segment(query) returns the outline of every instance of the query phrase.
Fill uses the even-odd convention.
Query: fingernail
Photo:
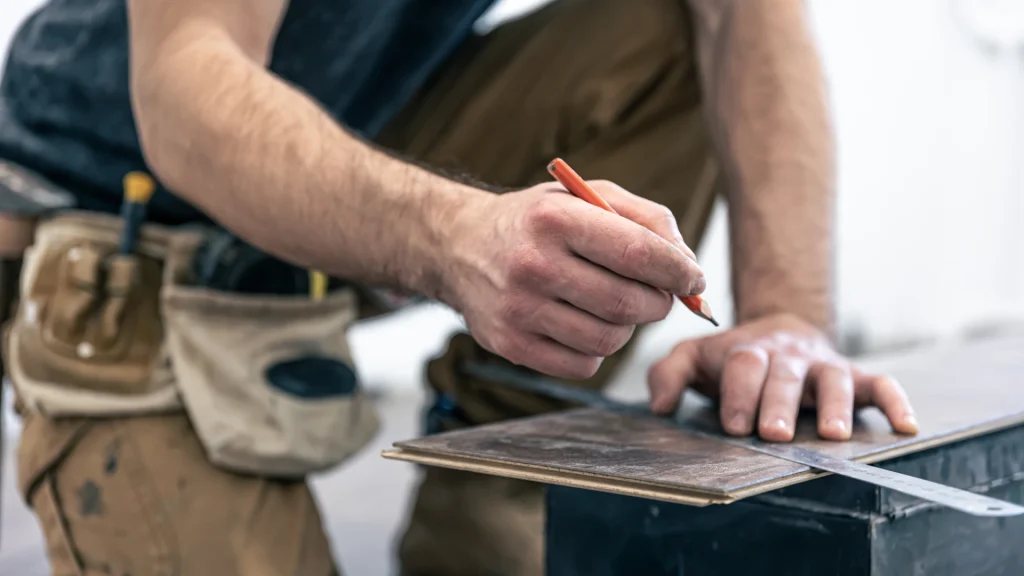
[[[826,423],[826,428],[836,433],[836,435],[844,439],[849,437],[849,431],[845,421],[840,418],[831,418]]]
[[[903,418],[904,423],[908,428],[912,428],[915,433],[918,429],[918,421],[914,415],[908,415]]]
[[[728,426],[730,431],[735,434],[744,434],[748,433],[748,422],[745,416],[741,413],[736,413],[728,420]]]
[[[767,441],[774,442],[784,442],[793,439],[793,433],[790,429],[790,427],[784,419],[780,418],[775,420],[770,420],[759,425],[759,436]]]
[[[789,433],[789,427],[786,421],[780,418],[771,423],[771,427],[782,432]]]
[[[692,282],[689,288],[689,295],[694,296],[703,293],[706,288],[706,279],[702,276]]]

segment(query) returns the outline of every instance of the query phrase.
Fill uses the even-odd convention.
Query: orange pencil
[[[548,172],[571,193],[583,200],[606,211],[617,214],[615,210],[565,162],[561,158],[557,158],[548,165]],[[680,299],[691,312],[707,320],[717,327],[718,323],[714,318],[709,304],[699,296],[680,297]]]

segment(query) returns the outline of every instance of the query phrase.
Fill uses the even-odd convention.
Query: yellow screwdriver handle
[[[328,284],[327,276],[323,272],[317,271],[310,271],[310,295],[312,299],[318,301],[323,300],[326,295]]]

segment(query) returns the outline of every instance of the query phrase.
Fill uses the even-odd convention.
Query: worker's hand
[[[666,208],[631,194],[609,182],[590,183],[621,215],[611,214],[571,195],[557,184],[543,184],[523,191],[491,196],[458,212],[443,249],[449,262],[444,273],[445,299],[463,314],[473,336],[484,348],[517,364],[557,377],[580,379],[594,375],[603,359],[625,346],[637,325],[662,320],[672,308],[672,294],[684,296],[703,292],[705,284],[704,276],[680,234],[673,216]]]
[[[877,405],[887,416],[896,432],[912,434],[917,432],[917,423],[907,397],[899,384],[889,376],[864,373],[834,350],[825,336],[803,320],[790,315],[777,315],[751,322],[712,336],[684,341],[650,369],[648,376],[652,410],[663,415],[675,412],[684,389],[690,386],[710,398],[719,400],[721,421],[726,433],[737,436],[750,435],[756,429],[761,438],[770,441],[791,441],[796,419],[800,406],[817,408],[818,432],[823,439],[844,440],[851,438],[853,408],[866,405]]]

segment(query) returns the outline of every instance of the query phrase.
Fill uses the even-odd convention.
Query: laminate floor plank
[[[715,420],[714,408],[696,396],[689,396],[680,417],[682,427],[670,421],[585,408],[484,426],[400,442],[383,454],[389,458],[568,485],[587,483],[589,488],[636,495],[638,490],[668,501],[727,502],[809,479],[815,475],[806,467],[685,430],[686,423],[706,425]],[[869,368],[893,374],[905,387],[916,409],[921,431],[913,437],[894,434],[878,409],[859,411],[850,442],[829,442],[817,438],[812,414],[800,419],[796,443],[836,456],[874,462],[1024,423],[1024,337],[1015,336],[950,344],[868,362]]]

